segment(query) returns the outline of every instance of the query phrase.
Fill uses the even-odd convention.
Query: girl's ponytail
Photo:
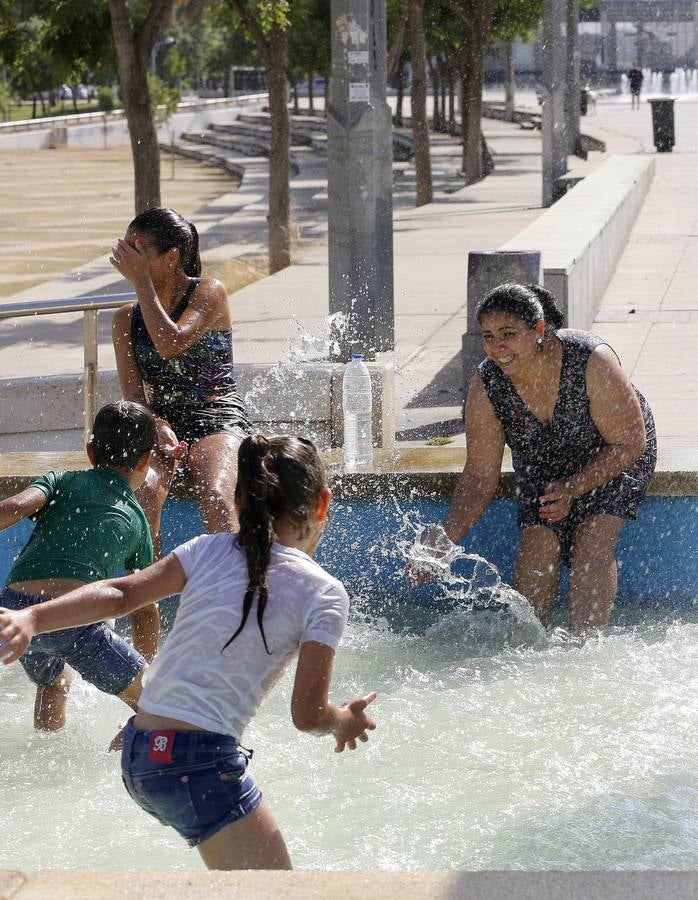
[[[200,256],[198,231],[192,222],[188,222],[191,236],[191,244],[188,251],[186,264],[183,264],[183,269],[186,274],[191,277],[200,277],[202,268]]]
[[[255,594],[258,593],[257,620],[266,652],[270,653],[267,643],[262,620],[268,597],[266,578],[274,537],[274,524],[271,511],[274,506],[273,497],[279,486],[278,479],[269,469],[267,464],[270,452],[269,440],[260,433],[244,440],[240,446],[238,456],[238,479],[236,489],[236,497],[240,510],[240,528],[237,541],[246,553],[249,581],[244,598],[242,619],[236,631],[224,646],[223,651],[239,635],[247,622]]]
[[[241,525],[236,539],[246,556],[249,579],[243,602],[242,619],[236,631],[224,646],[224,651],[241,632],[247,622],[256,593],[257,597],[257,621],[266,652],[270,654],[263,626],[263,617],[268,598],[267,575],[275,533],[275,523],[281,519],[297,526],[300,534],[306,532],[321,493],[326,487],[325,473],[316,449],[310,441],[300,438],[285,436],[268,437],[258,434],[244,438],[238,452],[238,474],[235,495]]]

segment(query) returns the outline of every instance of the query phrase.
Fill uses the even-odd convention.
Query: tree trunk
[[[298,86],[296,82],[292,82],[292,87],[293,107],[295,116],[300,114]]]
[[[447,133],[448,129],[447,120],[447,105],[448,83],[448,73],[447,66],[444,60],[439,60],[438,64],[440,75],[441,99],[441,109],[440,113],[441,129],[442,133]]]
[[[453,66],[449,64],[448,69],[448,91],[449,95],[448,106],[448,133],[451,135],[455,135],[457,130],[456,123],[456,112],[455,108],[456,94],[454,72]]]
[[[136,214],[148,209],[161,206],[160,179],[160,159],[157,135],[151,107],[147,78],[147,68],[138,65],[134,54],[134,65],[126,69],[119,57],[119,78],[121,89],[121,98],[128,123],[134,170],[135,208]]]
[[[288,42],[286,32],[275,25],[269,38],[269,52],[266,69],[271,119],[271,146],[269,168],[269,211],[268,215],[269,235],[269,270],[271,275],[291,264],[290,235],[290,187],[289,178],[290,156],[290,122],[286,96],[287,90]]]
[[[441,120],[439,107],[440,81],[439,73],[434,65],[429,61],[429,69],[431,77],[433,100],[432,131],[437,132],[442,131],[441,124]]]
[[[114,43],[116,52],[121,99],[128,124],[134,169],[135,197],[135,214],[161,205],[160,182],[160,160],[157,136],[149,94],[147,78],[151,49],[163,24],[171,11],[174,0],[152,0],[148,13],[139,30],[135,33],[126,0],[109,0],[109,5]]]
[[[412,115],[411,114],[417,189],[416,205],[420,206],[431,202],[433,198],[427,107],[427,87],[425,33],[423,20],[424,8],[424,0],[409,0],[409,17],[412,75],[411,98]]]
[[[511,42],[505,42],[504,47],[505,71],[505,116],[508,121],[513,121],[514,116],[515,96],[514,71],[513,54],[513,46]]]
[[[398,128],[403,127],[403,112],[404,90],[404,62],[399,60],[397,74],[397,85],[396,108],[394,119],[394,126]]]
[[[483,178],[483,162],[481,132],[482,106],[482,95],[484,75],[484,54],[486,30],[481,27],[471,27],[468,32],[468,39],[463,60],[462,81],[462,132],[463,172],[466,185],[474,183]]]
[[[314,113],[314,74],[315,73],[311,72],[308,77],[308,91],[309,111],[311,115]]]

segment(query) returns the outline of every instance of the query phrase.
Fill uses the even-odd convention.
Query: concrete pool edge
[[[412,496],[443,497],[450,495],[465,461],[465,447],[405,447],[393,446],[374,450],[374,472],[345,474],[341,471],[342,451],[335,449],[322,452],[334,492],[337,497],[363,498],[377,496],[408,497]],[[50,470],[86,469],[89,464],[83,451],[41,452],[28,451],[0,454],[0,496],[7,496],[24,488],[32,479]],[[659,452],[657,468],[648,492],[655,496],[698,496],[698,449],[686,448]],[[508,451],[504,461],[498,496],[514,496],[514,481]],[[178,482],[172,492],[174,498],[187,498],[193,496],[185,482]]]
[[[517,900],[671,900],[698,895],[698,873],[689,871],[550,872],[480,871],[373,871],[369,870],[268,872],[209,872],[183,869],[167,870],[56,870],[47,869],[30,876],[11,870],[0,870],[0,900],[137,900],[177,897],[183,900],[200,900],[211,896],[263,900],[301,900],[339,896],[346,900],[364,900],[368,896],[399,900]]]

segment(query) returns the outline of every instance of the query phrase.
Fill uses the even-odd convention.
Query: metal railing
[[[60,313],[83,312],[83,431],[85,443],[89,440],[92,423],[97,411],[98,349],[97,318],[99,310],[118,308],[126,302],[136,300],[136,293],[128,293],[83,297],[72,299],[62,299],[51,301],[38,301],[10,304],[0,306],[0,320],[21,317],[30,317]]]

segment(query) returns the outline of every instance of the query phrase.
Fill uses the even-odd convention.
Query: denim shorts
[[[162,824],[172,826],[192,848],[210,838],[225,826],[242,818],[255,810],[261,802],[262,793],[247,772],[249,758],[233,737],[204,731],[141,731],[135,728],[131,719],[125,728],[122,755],[122,778],[128,793],[139,806]]]
[[[32,682],[38,686],[50,686],[63,671],[67,663],[87,681],[106,693],[119,695],[126,689],[146,665],[146,660],[132,646],[103,623],[85,626],[36,635],[19,661]],[[23,609],[46,601],[45,597],[25,594],[6,587],[0,593],[0,607],[15,610]]]

